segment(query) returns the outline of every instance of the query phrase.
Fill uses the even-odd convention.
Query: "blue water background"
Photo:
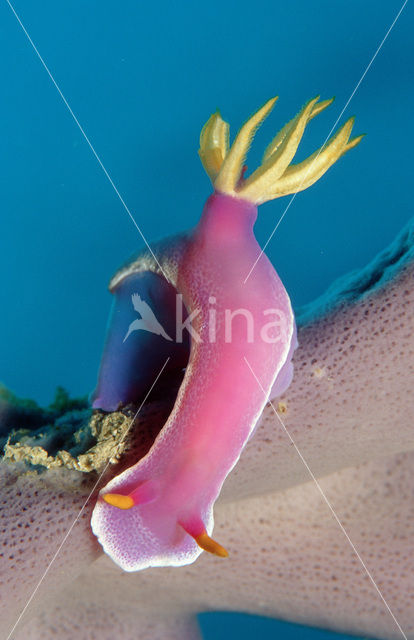
[[[311,123],[298,156],[300,160],[323,143],[403,3],[391,1],[261,1],[160,2],[63,0],[36,2],[16,0],[15,8],[148,241],[194,226],[211,187],[197,156],[199,129],[218,106],[234,133],[246,117],[274,93],[281,96],[274,111],[258,133],[247,164],[254,169],[271,137],[311,96],[336,97],[335,104]],[[18,394],[48,404],[58,383],[76,395],[88,393],[94,386],[110,302],[106,287],[109,277],[123,260],[143,244],[138,233],[5,1],[0,6],[0,174],[1,216],[0,254],[2,313],[0,317],[0,379]],[[362,144],[339,162],[318,184],[296,197],[267,249],[297,308],[322,293],[335,278],[366,263],[389,243],[411,215],[413,81],[413,6],[408,4],[340,120],[356,114],[355,133],[368,133]],[[261,206],[256,231],[259,242],[264,244],[290,199],[284,198]],[[255,630],[233,616],[233,637],[250,638]],[[290,637],[286,626],[257,631],[261,638]],[[218,638],[210,624],[222,625],[223,618],[213,616],[205,627],[205,638]],[[303,627],[294,637],[311,637]]]

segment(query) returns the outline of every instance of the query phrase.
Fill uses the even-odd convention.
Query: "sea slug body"
[[[188,362],[172,413],[146,456],[108,483],[101,491],[92,516],[92,528],[107,554],[125,570],[132,571],[157,566],[179,566],[193,562],[203,549],[224,557],[228,552],[212,539],[214,503],[227,476],[237,462],[269,398],[280,396],[290,383],[293,373],[291,358],[297,345],[294,317],[289,298],[275,270],[256,242],[253,230],[259,203],[309,187],[341,156],[359,142],[362,136],[349,140],[353,123],[350,119],[321,150],[296,166],[291,163],[307,123],[332,102],[312,99],[277,135],[266,150],[262,165],[245,180],[243,163],[255,130],[273,107],[276,98],[270,100],[247,121],[229,148],[228,126],[217,113],[213,114],[201,132],[199,155],[215,189],[207,201],[199,223],[191,234],[175,240],[168,249],[159,251],[156,263],[148,257],[128,264],[113,278],[112,289],[117,299],[103,357],[93,407],[109,411],[132,399],[132,395],[149,386],[168,357],[170,366],[181,368]],[[180,307],[191,340],[185,339],[171,320]],[[173,305],[178,293],[180,304]]]

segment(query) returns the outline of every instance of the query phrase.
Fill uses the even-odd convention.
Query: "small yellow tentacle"
[[[125,510],[132,508],[136,504],[132,498],[132,497],[119,494],[108,493],[102,496],[105,502],[111,505],[120,509]]]
[[[214,185],[217,190],[226,193],[236,195],[235,191],[240,177],[244,160],[249,148],[256,129],[269,114],[278,98],[274,97],[267,101],[242,127],[236,137],[222,165]]]
[[[204,532],[195,538],[195,540],[199,546],[199,547],[208,552],[221,557],[228,557],[228,553],[227,550],[209,536],[205,530]]]

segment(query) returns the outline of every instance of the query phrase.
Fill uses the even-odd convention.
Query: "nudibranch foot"
[[[228,552],[211,537],[214,525],[213,508],[225,480],[239,459],[269,398],[284,393],[293,376],[292,356],[297,345],[295,321],[289,297],[275,270],[258,245],[253,230],[257,215],[257,205],[265,201],[304,189],[312,184],[347,151],[357,145],[362,136],[350,139],[354,119],[349,120],[318,151],[299,164],[291,164],[307,124],[333,101],[316,97],[306,103],[297,115],[283,127],[266,149],[262,163],[249,177],[245,177],[245,158],[256,129],[273,108],[276,98],[269,100],[243,125],[230,147],[229,126],[217,112],[211,116],[201,132],[199,156],[214,186],[214,193],[208,198],[199,223],[191,233],[156,251],[156,257],[146,252],[120,270],[110,283],[116,299],[94,405],[107,410],[142,390],[142,380],[153,383],[166,357],[185,371],[172,412],[146,455],[111,481],[102,489],[92,517],[92,528],[106,552],[125,570],[132,571],[158,566],[180,566],[194,562],[203,550],[225,558]],[[188,339],[182,342],[183,328]],[[131,316],[134,308],[140,318]]]

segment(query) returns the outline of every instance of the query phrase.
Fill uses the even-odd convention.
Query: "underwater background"
[[[211,1],[207,3],[61,0],[38,3],[16,0],[14,7],[122,197],[149,242],[195,225],[211,188],[197,155],[200,128],[217,107],[234,135],[243,120],[273,94],[280,96],[273,113],[257,133],[247,164],[254,169],[269,139],[310,98],[320,93],[322,99],[336,95],[335,103],[309,126],[298,154],[299,161],[323,144],[382,41],[403,3],[365,1]],[[142,245],[143,241],[6,2],[0,3],[0,134],[1,251],[0,380],[17,394],[48,405],[58,384],[76,396],[88,394],[94,387],[111,299],[106,283],[118,266]],[[413,7],[407,4],[366,74],[336,128],[355,113],[354,134],[367,133],[361,145],[338,162],[316,185],[296,196],[266,249],[290,295],[295,309],[315,299],[335,278],[364,265],[389,244],[411,216],[413,80]],[[321,638],[338,635],[276,621],[225,613],[199,616],[205,638]],[[255,230],[260,245],[265,244],[290,200],[289,196],[261,206]]]

